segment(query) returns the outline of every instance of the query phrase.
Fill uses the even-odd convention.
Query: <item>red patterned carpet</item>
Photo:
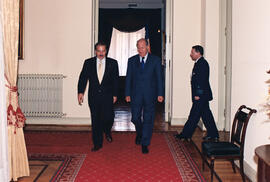
[[[146,155],[141,154],[141,147],[134,144],[135,137],[135,133],[131,132],[117,132],[113,133],[113,143],[108,143],[105,141],[102,149],[97,152],[90,152],[90,148],[92,147],[90,133],[86,132],[26,132],[25,135],[27,147],[29,153],[51,153],[87,154],[81,167],[77,165],[77,169],[72,172],[66,172],[76,177],[75,181],[79,182],[94,181],[112,181],[110,182],[119,181],[181,181],[186,182],[205,181],[195,163],[191,158],[187,150],[182,142],[175,139],[172,132],[166,133],[153,133],[152,142],[150,148],[150,153]],[[65,170],[62,170],[61,175],[56,175],[58,176],[57,180],[51,180],[54,181],[61,181],[62,174],[67,179],[67,175],[65,174]]]
[[[46,165],[46,162],[51,161],[59,161],[60,163],[56,171],[52,176],[50,181],[53,182],[60,181],[58,182],[74,181],[86,156],[85,154],[34,154],[28,153],[28,157],[30,164],[30,169],[33,166],[39,166],[44,168],[38,173],[40,174],[36,175],[34,179],[31,180],[36,181],[44,181],[48,178],[44,178],[43,176],[45,172],[45,171],[48,167],[48,165]],[[31,164],[34,161],[44,161],[44,164]],[[53,169],[48,169],[51,170]]]

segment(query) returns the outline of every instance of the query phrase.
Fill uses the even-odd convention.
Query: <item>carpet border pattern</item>
[[[206,182],[206,181],[198,168],[197,164],[194,162],[183,142],[184,141],[178,140],[174,137],[174,134],[176,134],[176,132],[169,132],[164,134],[165,137],[169,148],[171,153],[178,168],[178,169],[183,181],[186,182],[192,182],[196,181],[201,182]]]
[[[34,161],[32,160],[39,161],[62,161],[61,165],[59,167],[56,172],[50,180],[50,182],[73,182],[75,179],[86,157],[86,154],[82,154],[58,153],[53,154],[47,153],[29,153],[28,155],[28,159]]]

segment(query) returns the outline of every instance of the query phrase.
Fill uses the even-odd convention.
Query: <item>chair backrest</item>
[[[243,153],[244,146],[245,140],[246,131],[249,120],[252,114],[258,112],[254,109],[249,108],[244,105],[241,105],[235,115],[231,132],[231,142],[240,146],[241,153]],[[244,112],[245,110],[249,112]]]

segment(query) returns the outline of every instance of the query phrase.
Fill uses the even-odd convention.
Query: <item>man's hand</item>
[[[161,102],[159,103],[163,102],[164,98],[163,96],[158,96],[158,102]]]
[[[117,100],[117,97],[115,96],[113,96],[113,104],[115,104]]]
[[[127,103],[131,102],[131,100],[130,96],[126,96],[125,100],[127,101],[125,102],[129,102]]]
[[[196,100],[200,100],[200,97],[199,96],[195,96],[194,99]]]
[[[79,105],[82,105],[84,98],[84,94],[83,93],[79,93],[78,96],[78,101]]]

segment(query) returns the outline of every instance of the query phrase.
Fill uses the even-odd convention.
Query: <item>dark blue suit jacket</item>
[[[195,96],[199,96],[202,100],[206,100],[209,101],[213,99],[212,93],[209,81],[209,66],[208,62],[203,58],[205,57],[201,57],[194,65],[192,73],[191,81],[192,93],[192,100],[194,103],[194,98]]]
[[[142,98],[147,103],[153,103],[157,100],[157,96],[164,96],[163,90],[162,71],[161,62],[160,58],[149,53],[146,62],[144,66],[144,69],[141,68],[140,59],[139,55],[136,55],[130,58],[129,57],[126,79],[126,90],[125,88],[126,96],[131,96],[131,101],[133,104],[137,102],[141,102]]]

